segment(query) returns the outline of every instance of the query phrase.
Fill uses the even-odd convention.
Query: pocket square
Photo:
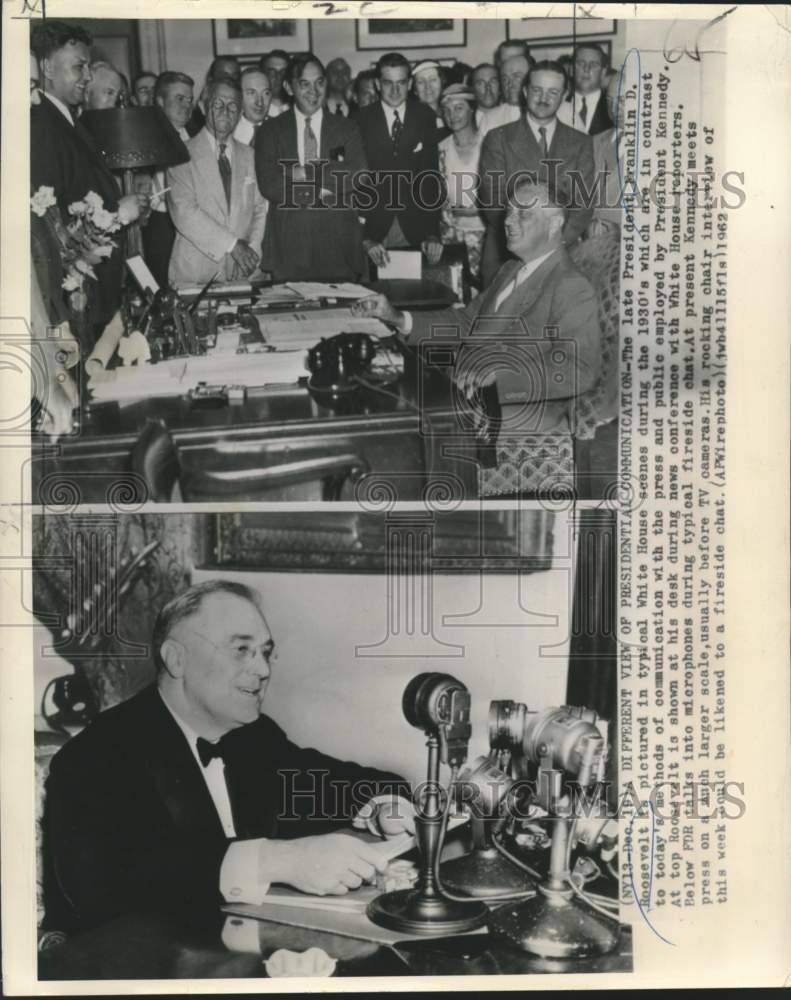
[[[345,146],[341,145],[342,146],[335,147],[330,150],[330,158],[332,161],[343,162],[345,158]]]
[[[412,151],[414,153],[419,153],[423,148],[423,144],[421,140],[417,145]]]

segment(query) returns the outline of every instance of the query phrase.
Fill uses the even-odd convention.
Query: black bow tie
[[[213,758],[219,758],[225,761],[226,745],[222,739],[213,743],[199,736],[196,743],[199,757],[203,766],[206,768]]]

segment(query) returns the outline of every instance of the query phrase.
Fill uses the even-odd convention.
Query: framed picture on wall
[[[381,19],[372,18],[355,20],[357,50],[389,50],[398,51],[411,48],[429,48],[462,46],[466,45],[466,19]]]
[[[276,48],[297,52],[311,50],[311,19],[240,19],[212,21],[214,49],[215,55],[257,56]]]
[[[530,45],[530,53],[537,61],[544,60],[557,60],[563,56],[573,57],[574,44],[568,40],[564,42],[543,43]],[[600,49],[604,52],[607,66],[611,66],[611,41],[604,39],[592,39]]]
[[[575,37],[588,36],[604,36],[616,34],[618,21],[589,16],[576,18],[561,18],[531,17],[506,20],[506,39],[523,40],[530,42],[544,40],[564,40]]]

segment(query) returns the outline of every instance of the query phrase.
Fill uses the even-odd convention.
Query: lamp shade
[[[115,108],[84,111],[79,120],[91,134],[97,147],[104,157],[109,169],[129,169],[141,167],[161,167],[172,166],[189,161],[189,151],[160,107],[143,107]]]

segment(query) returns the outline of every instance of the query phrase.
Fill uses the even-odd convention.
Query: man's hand
[[[230,252],[234,265],[232,277],[235,280],[241,278],[245,278],[254,272],[259,262],[259,256],[244,240],[238,239]]]
[[[381,243],[371,240],[363,240],[363,246],[368,256],[371,260],[378,268],[386,266],[390,260],[389,253]]]
[[[375,317],[403,332],[405,328],[404,314],[390,303],[386,296],[381,293],[360,299],[353,303],[351,311],[354,316],[367,317]]]
[[[426,257],[429,264],[434,265],[438,263],[441,258],[444,248],[440,240],[434,236],[429,236],[422,244],[421,248],[423,253]]]
[[[388,838],[393,837],[406,833],[414,834],[415,830],[414,818],[415,814],[414,808],[411,802],[401,796],[395,795],[389,797],[378,796],[367,803],[362,807],[354,818],[353,825],[358,828],[365,827],[371,832],[380,834]]]
[[[126,195],[119,200],[118,213],[119,220],[123,224],[128,224],[135,221],[141,216],[148,212],[150,205],[150,199],[146,194],[140,193]]]
[[[262,841],[259,856],[259,876],[262,883],[284,883],[304,892],[317,895],[342,895],[373,878],[376,870],[383,871],[387,868],[387,859],[373,846],[354,836],[338,833],[300,838],[288,841]]]

